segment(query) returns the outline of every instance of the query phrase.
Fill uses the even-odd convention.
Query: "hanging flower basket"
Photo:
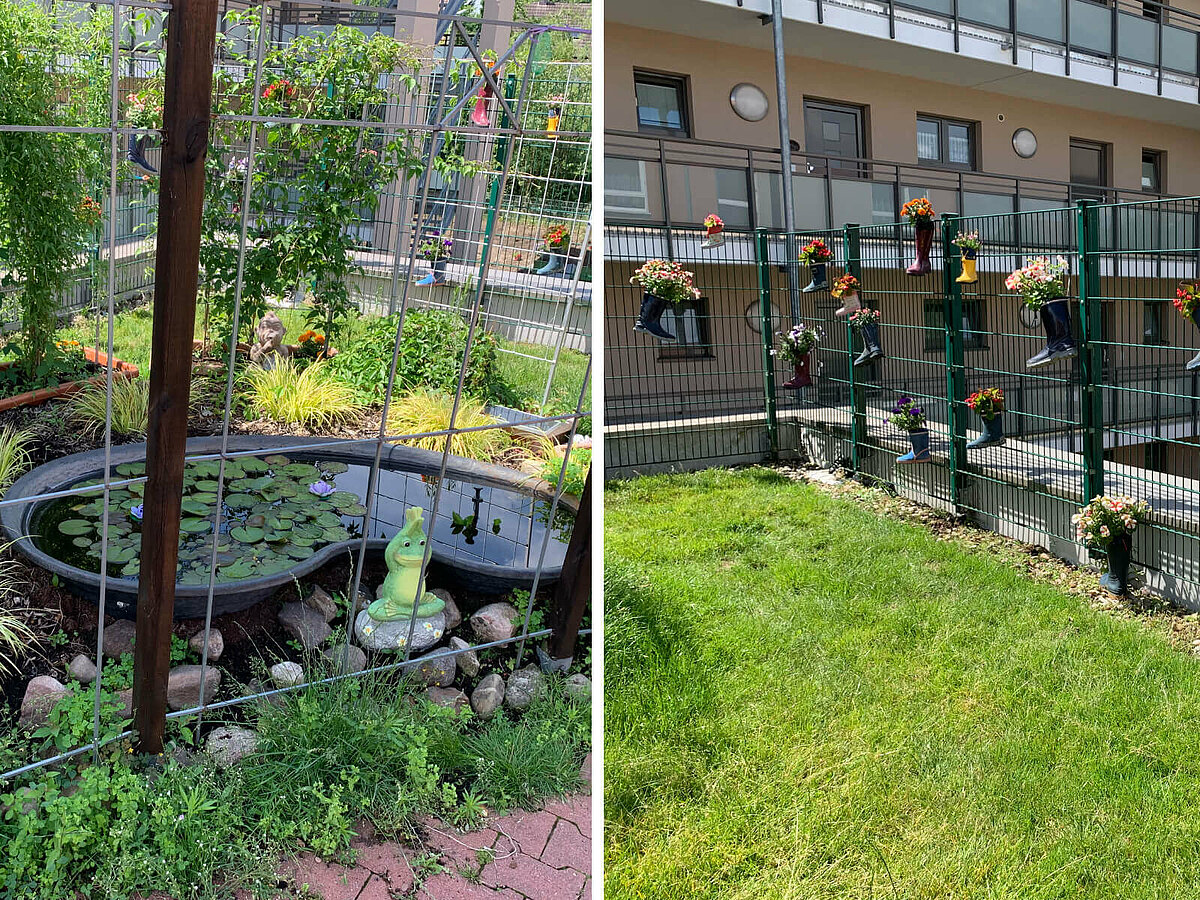
[[[953,244],[959,248],[962,267],[962,271],[956,280],[956,283],[973,284],[978,282],[977,267],[977,255],[982,246],[978,231],[961,232],[952,240]]]
[[[824,337],[824,330],[819,326],[809,326],[802,322],[787,332],[780,332],[780,354],[794,366],[794,377],[782,385],[785,389],[797,389],[811,385],[810,362],[810,354]]]
[[[929,443],[930,439],[925,412],[914,399],[906,396],[898,400],[889,417],[889,422],[907,433],[912,449],[895,460],[899,464],[909,464],[931,462]]]
[[[907,201],[902,208],[902,215],[914,225],[916,235],[915,239],[916,259],[906,270],[907,274],[914,276],[928,275],[931,270],[930,254],[934,232],[933,220],[937,213],[928,198],[922,197]]]
[[[1200,329],[1200,300],[1196,283],[1185,282],[1179,285],[1176,297],[1173,301],[1176,308],[1185,319],[1190,319]],[[1200,351],[1196,356],[1184,366],[1187,371],[1200,370]]]
[[[967,449],[978,449],[991,446],[998,446],[1005,443],[1002,414],[1005,410],[1005,400],[1003,390],[997,387],[989,387],[973,393],[965,399],[967,406],[980,415],[984,422],[984,433],[967,444]]]
[[[718,246],[724,243],[724,239],[722,235],[724,224],[723,220],[716,214],[710,214],[705,217],[703,224],[706,230],[706,237],[701,245],[702,249],[706,249]]]
[[[860,308],[859,296],[860,284],[859,280],[849,272],[835,280],[830,291],[834,298],[842,300],[842,305],[834,314],[839,317],[844,317]]]

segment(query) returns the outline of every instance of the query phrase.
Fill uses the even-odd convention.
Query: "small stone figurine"
[[[277,360],[288,359],[291,354],[290,349],[282,343],[286,328],[274,312],[268,312],[261,320],[256,328],[256,342],[250,349],[250,361],[266,369],[271,369]]]
[[[406,524],[390,541],[385,551],[385,560],[389,571],[380,590],[378,599],[369,606],[367,611],[371,618],[380,622],[401,620],[408,621],[415,615],[419,618],[430,617],[442,611],[445,605],[443,599],[425,591],[421,568],[424,558],[427,539],[423,529],[423,510],[414,506],[405,511]]]

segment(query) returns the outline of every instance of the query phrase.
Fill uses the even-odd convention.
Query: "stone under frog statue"
[[[385,560],[389,571],[375,601],[366,610],[371,618],[380,622],[412,619],[414,612],[418,618],[426,618],[442,611],[446,605],[442,599],[425,591],[421,569],[425,554],[427,541],[423,528],[423,509],[414,506],[406,510],[404,527],[391,539],[385,551]],[[417,603],[418,596],[422,599]]]
[[[428,540],[423,528],[423,511],[419,506],[406,509],[404,526],[389,542],[385,550],[385,559],[389,572],[377,593],[377,599],[357,615],[354,626],[356,635],[365,650],[392,652],[404,650],[412,630],[411,652],[416,652],[435,645],[442,637],[446,630],[445,600],[425,589],[422,567]]]

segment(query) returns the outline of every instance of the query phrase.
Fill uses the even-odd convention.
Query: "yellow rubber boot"
[[[956,280],[957,283],[974,284],[978,282],[977,267],[977,260],[973,258],[969,259],[964,256],[961,261],[962,267],[962,272]]]

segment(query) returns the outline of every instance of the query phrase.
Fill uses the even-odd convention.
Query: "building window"
[[[687,77],[645,72],[635,70],[634,75],[638,130],[642,132],[671,135],[677,137],[691,137],[688,97]]]
[[[865,110],[861,107],[821,101],[804,100],[805,149],[809,166],[849,171],[856,175],[864,175],[862,167],[849,162],[840,161],[836,158],[850,159],[865,158],[866,150],[864,126]],[[827,161],[821,156],[833,158]]]
[[[1163,334],[1163,315],[1166,304],[1161,299],[1143,302],[1143,337],[1142,344],[1147,345],[1162,345],[1168,343]]]
[[[646,162],[642,160],[614,157],[605,157],[605,211],[617,219],[624,217],[646,217],[650,215],[649,200],[647,186]]]
[[[1166,5],[1165,0],[1161,2],[1156,2],[1156,0],[1143,0],[1142,5],[1142,17],[1158,22],[1162,20],[1162,7]]]
[[[702,297],[695,300],[676,305],[672,305],[662,314],[661,323],[666,330],[676,335],[677,343],[673,345],[660,345],[658,359],[672,359],[702,357],[708,357],[713,355],[708,333],[707,298]]]
[[[918,162],[969,169],[976,169],[975,133],[977,128],[973,123],[931,116],[917,116],[917,154]]]
[[[1104,199],[1106,195],[1104,188],[1109,187],[1108,145],[1079,139],[1070,139],[1070,180],[1072,184],[1073,199]]]
[[[1143,149],[1142,156],[1141,188],[1145,191],[1160,193],[1165,192],[1164,154],[1160,151]]]
[[[962,327],[964,350],[986,350],[988,346],[988,334],[986,324],[984,302],[978,298],[962,298]],[[925,342],[924,349],[925,353],[945,352],[944,306],[942,298],[926,298],[924,302],[924,324]]]

